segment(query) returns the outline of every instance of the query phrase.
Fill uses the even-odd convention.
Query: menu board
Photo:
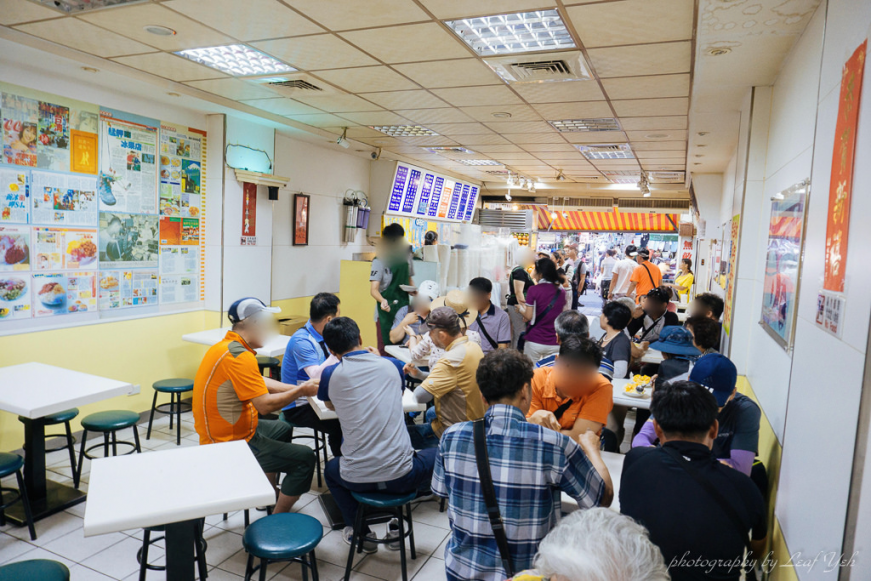
[[[159,206],[161,215],[168,216],[198,217],[201,212],[202,160],[202,148],[203,132],[188,128],[180,128],[168,123],[161,123],[159,161],[159,178],[160,186]]]
[[[156,305],[158,301],[158,286],[159,278],[157,270],[112,270],[108,271],[101,271],[99,285],[99,310],[110,310],[151,305]]]
[[[471,186],[470,191],[470,197],[466,205],[464,220],[467,221],[471,221],[474,211],[476,204],[476,200],[479,190],[478,186]]]
[[[29,186],[27,172],[11,169],[0,169],[0,223],[28,223],[30,200]]]
[[[431,196],[429,205],[426,216],[430,217],[436,217],[438,211],[439,203],[444,187],[445,178],[439,176],[435,177],[432,196]]]
[[[156,192],[157,170],[156,160],[158,129],[157,122],[143,119],[139,122],[125,121],[118,118],[119,113],[107,110],[101,110],[100,139],[101,149],[99,182],[100,210],[133,213],[157,213]]]
[[[433,191],[433,184],[435,177],[428,172],[424,177],[420,198],[416,212],[416,215],[425,216],[427,211],[428,203]]]
[[[421,177],[421,171],[417,169],[411,169],[409,181],[403,200],[402,209],[402,213],[409,214],[413,213],[415,200],[419,186]]]
[[[471,220],[473,213],[474,202],[478,192],[478,187],[456,181],[446,176],[404,163],[397,163],[396,169],[387,206],[386,213],[417,217],[427,217],[459,222]]]
[[[96,226],[98,222],[97,179],[94,177],[33,171],[32,175],[33,223],[46,224],[61,224],[81,226]]]
[[[77,313],[94,312],[97,308],[97,299],[95,282],[96,272],[74,272],[68,273],[34,274],[32,280],[32,297],[33,313],[35,317],[41,317],[54,316]]]
[[[98,260],[97,229],[73,229],[46,227],[33,227],[33,270],[64,270],[90,268],[95,268]]]

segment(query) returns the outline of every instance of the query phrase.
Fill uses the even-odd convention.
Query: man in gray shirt
[[[405,425],[402,406],[403,378],[402,363],[394,359],[381,357],[375,351],[362,348],[359,328],[351,318],[337,317],[324,327],[323,336],[329,351],[339,359],[339,363],[323,370],[317,396],[337,413],[343,431],[342,456],[326,463],[325,474],[327,485],[342,513],[346,525],[342,537],[350,544],[358,505],[351,492],[409,493],[426,486],[432,475],[437,449],[414,451]],[[363,551],[371,553],[377,551],[376,544],[364,540]],[[374,538],[374,534],[367,528],[367,538]]]

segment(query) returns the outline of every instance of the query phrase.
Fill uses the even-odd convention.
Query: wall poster
[[[53,316],[76,313],[92,312],[97,309],[97,298],[95,282],[96,272],[73,272],[71,273],[34,274],[32,286],[33,292],[32,304],[34,317],[40,317]]]
[[[157,270],[105,270],[100,272],[99,291],[99,309],[104,310],[110,310],[151,305],[156,305],[158,301],[158,287],[159,277]]]
[[[243,199],[241,216],[242,218],[242,227],[241,246],[256,246],[256,215],[257,206],[256,201],[257,185],[246,182],[243,185]]]
[[[731,334],[732,311],[735,289],[736,267],[738,250],[739,234],[739,227],[740,215],[735,215],[732,219],[729,232],[730,232],[729,248],[728,269],[726,273],[725,296],[724,300],[725,304],[722,324],[726,334]]]
[[[98,260],[97,233],[96,229],[75,229],[44,227],[33,227],[33,270],[62,270],[90,268],[95,268]]]
[[[0,272],[23,271],[28,271],[31,269],[30,246],[30,227],[26,226],[0,226]]]
[[[158,263],[158,216],[136,214],[100,212],[99,228],[100,268],[157,267]]]
[[[98,220],[97,179],[92,177],[33,171],[31,192],[33,201],[33,223],[84,226],[97,226]]]
[[[0,223],[29,223],[30,193],[27,172],[11,169],[0,169]]]
[[[137,122],[121,120],[117,117],[132,118],[137,117],[108,110],[101,110],[100,137],[101,149],[99,182],[100,210],[133,213],[157,213],[156,196],[157,170],[156,159],[158,130],[156,121],[139,118]]]
[[[198,217],[201,211],[202,159],[202,143],[205,133],[193,129],[180,127],[163,121],[160,128],[160,198],[159,202],[161,215],[168,216]]]

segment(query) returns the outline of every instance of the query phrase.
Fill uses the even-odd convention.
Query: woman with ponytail
[[[536,261],[532,277],[537,284],[527,292],[525,309],[521,311],[527,326],[523,339],[523,352],[535,362],[542,358],[559,353],[559,347],[554,326],[557,316],[570,306],[565,289],[561,288],[566,282],[565,276],[559,272],[555,263],[549,258],[542,258]]]

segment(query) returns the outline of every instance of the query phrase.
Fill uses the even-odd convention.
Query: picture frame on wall
[[[310,197],[311,196],[300,193],[294,194],[293,205],[294,226],[293,235],[293,246],[307,246],[309,242]]]

